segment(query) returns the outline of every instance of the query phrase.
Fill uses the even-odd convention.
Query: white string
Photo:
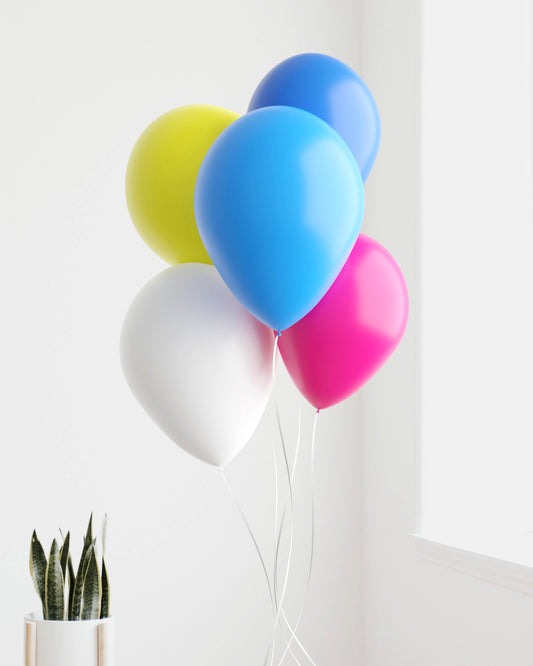
[[[281,595],[277,603],[277,593],[275,593],[275,598],[277,609],[276,617],[273,624],[272,637],[272,645],[270,665],[273,666],[275,650],[275,635],[276,627],[280,621],[281,610],[284,601],[287,588],[290,571],[293,547],[294,530],[293,509],[293,497],[290,471],[289,467],[285,442],[282,429],[278,405],[276,404],[276,415],[282,448],[287,477],[289,497],[290,521],[290,534],[286,570]],[[277,565],[279,553],[279,540],[276,552],[274,584],[274,589],[277,590]],[[298,664],[300,663],[294,657]]]
[[[278,510],[279,500],[278,477],[278,470],[277,459],[274,447],[272,448],[273,460],[274,471],[275,483],[275,506],[274,529],[274,538],[278,537],[277,536],[278,526]]]
[[[291,634],[291,636],[282,657],[282,662],[289,652],[298,666],[302,666],[291,648],[293,639],[313,666],[317,666],[298,638],[295,633],[303,612],[303,606],[300,612],[294,630],[290,625],[282,606],[286,593],[292,557],[294,532],[294,513],[292,485],[297,465],[301,439],[301,403],[299,397],[298,404],[298,431],[292,470],[289,470],[289,466],[286,447],[282,429],[278,406],[276,402],[276,412],[289,488],[289,505],[291,521],[289,550],[283,588],[278,604],[277,591],[277,572],[280,542],[287,509],[287,504],[284,509],[280,525],[276,549],[274,571],[274,593],[262,553],[251,527],[242,508],[229,484],[222,466],[219,470],[224,483],[242,519],[251,538],[259,558],[266,582],[273,610],[276,614],[271,641],[263,664],[266,666],[270,654],[270,666],[272,666],[275,652],[275,631],[277,624],[281,627],[281,616]],[[273,445],[273,457],[275,477],[275,527],[277,535],[279,515],[278,513],[279,501],[278,466],[274,443]],[[272,363],[272,376],[274,382],[276,358],[278,347],[278,339],[280,334],[279,331],[275,338]],[[312,498],[312,528],[311,565],[313,557],[314,529],[314,498]],[[316,416],[313,429],[312,458],[312,467],[314,464],[314,440],[316,424]],[[311,571],[310,566],[305,597],[307,596]]]
[[[287,508],[287,505],[285,505],[279,530],[276,534],[276,547],[274,561],[273,583],[274,591],[274,597],[276,608],[278,608],[277,587],[279,551],[280,545]],[[290,484],[292,484],[297,466],[301,437],[301,400],[298,394],[298,429],[292,470],[290,476]],[[286,462],[288,464],[284,439],[281,427],[281,422],[279,418],[279,411],[276,404],[278,419],[278,425],[280,432],[282,445]],[[274,650],[273,640],[271,641],[264,664],[266,666],[271,649]],[[274,459],[276,459],[275,441],[273,440],[272,448]],[[299,663],[291,647],[290,654],[298,665]],[[298,643],[300,641],[296,638]]]
[[[274,596],[277,607],[281,609],[281,617],[284,621],[287,628],[290,633],[292,638],[300,648],[304,655],[308,656],[307,652],[304,647],[295,633],[296,629],[293,629],[282,607],[278,606],[276,585],[274,587]],[[285,511],[282,516],[282,522],[280,528],[280,532],[278,542],[278,550],[279,548],[279,540],[281,537],[281,531],[283,528],[285,517]],[[299,663],[291,647],[288,647],[289,651],[294,660]],[[280,625],[281,628],[281,622]]]
[[[298,396],[298,425],[297,438],[294,457],[292,470],[290,479],[292,483],[294,479],[298,457],[300,445],[301,433],[302,409],[301,408],[301,398],[299,393]]]
[[[278,468],[277,459],[274,442],[272,448],[274,470],[275,488],[275,499],[274,532],[274,539],[276,539],[278,527],[278,522],[279,514],[278,516],[279,497],[278,474]],[[278,348],[279,336],[279,332],[275,337],[272,362],[272,383],[274,384],[276,360]]]
[[[301,424],[302,418],[301,399],[298,393],[298,430],[292,469],[290,476],[290,483],[292,487],[298,460],[301,437]],[[287,505],[285,505],[282,516],[282,520],[280,526],[279,531],[276,532],[276,553],[274,567],[274,574],[273,578],[275,599],[277,604],[277,584],[278,554],[280,542],[282,534],[283,526],[287,509]],[[280,429],[282,446],[284,442],[284,439]],[[275,451],[275,447],[273,444],[273,450],[274,458],[276,458]],[[278,426],[281,427],[278,419]]]
[[[282,665],[285,658],[290,650],[292,641],[296,640],[298,645],[313,666],[317,665],[302,645],[296,636],[296,632],[300,623],[305,607],[309,590],[314,557],[315,529],[315,504],[314,479],[315,457],[316,430],[319,411],[318,409],[315,414],[313,425],[311,445],[310,479],[311,481],[311,534],[310,557],[306,586],[302,603],[297,619],[293,627],[290,626],[285,614],[282,610],[283,617],[291,634],[290,638],[279,662],[278,666]]]
[[[265,577],[274,613],[276,608],[272,591],[272,587],[270,581],[264,559],[254,534],[243,510],[228,482],[224,470],[220,466],[219,471],[224,483],[238,510],[251,538],[259,558]]]
[[[299,455],[301,436],[302,414],[301,401],[301,397],[298,393],[298,423],[297,436],[293,461],[293,464],[290,476],[290,483],[293,484],[295,474]],[[274,442],[272,448],[274,470],[275,474],[275,539],[278,540],[278,525],[279,513],[278,509],[279,503],[278,472],[278,466],[275,445]],[[276,561],[276,569],[277,567],[277,559]],[[279,339],[277,335],[276,340]]]
[[[279,338],[282,334],[278,331],[275,335],[272,363],[272,378],[274,382],[275,372],[276,362],[278,347]]]
[[[282,607],[281,612],[281,616],[285,623],[287,628],[291,635],[291,643],[293,639],[294,640],[303,653],[312,664],[316,664],[315,663],[301,642],[296,634],[297,627],[292,627]],[[291,647],[288,645],[288,649],[292,657],[296,659],[293,652]],[[274,596],[277,607],[277,595],[275,587]],[[285,519],[285,513],[283,513],[282,518],[282,526]],[[307,595],[307,589],[304,594],[305,598]],[[303,611],[302,611],[299,616],[298,620],[303,612]]]
[[[301,401],[300,395],[298,393],[298,430],[292,469],[290,476],[290,483],[292,487],[297,465],[301,438],[301,422],[302,418]],[[277,604],[277,584],[278,554],[285,516],[287,509],[287,505],[285,505],[282,516],[282,520],[280,525],[279,532],[277,530],[275,535],[276,543],[276,552],[275,556],[273,581],[274,585],[274,595]],[[276,460],[275,447],[273,443],[273,455]],[[283,435],[281,434],[282,446],[284,441]]]
[[[277,543],[273,581],[274,585],[274,597],[276,605],[290,634],[290,639],[283,653],[279,666],[285,658],[289,652],[295,661],[299,663],[291,647],[292,641],[295,641],[303,653],[312,665],[316,666],[316,662],[312,658],[301,642],[296,634],[297,629],[302,617],[310,585],[310,581],[313,562],[314,552],[315,517],[314,502],[314,457],[316,436],[316,430],[318,410],[316,411],[312,432],[311,451],[311,548],[309,568],[304,597],[296,623],[293,628],[284,611],[281,603],[278,603],[277,592],[277,568],[281,536],[286,515],[287,509],[286,504],[283,513]],[[299,399],[298,405],[299,407],[299,421],[298,436],[295,457],[291,477],[291,483],[295,474],[301,429],[301,403]],[[280,429],[282,441],[282,446],[284,443],[283,434]]]

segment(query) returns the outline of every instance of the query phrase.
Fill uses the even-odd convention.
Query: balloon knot
[[[316,411],[317,414],[321,413],[320,412],[320,408],[317,408]]]
[[[276,337],[281,337],[281,332],[279,328],[276,333]]]

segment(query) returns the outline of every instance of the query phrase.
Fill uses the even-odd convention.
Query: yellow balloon
[[[221,132],[240,116],[236,113],[219,107],[204,105],[191,105],[178,108],[164,114],[151,123],[138,139],[129,158],[126,175],[126,196],[129,212],[136,229],[147,244],[168,263],[173,264],[188,262],[212,263],[198,233],[194,213],[194,188],[199,168],[210,146]]]

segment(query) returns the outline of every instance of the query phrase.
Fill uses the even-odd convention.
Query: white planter
[[[113,623],[113,618],[107,618],[99,620],[73,621],[44,621],[36,614],[31,614],[25,617],[25,666],[114,666]]]

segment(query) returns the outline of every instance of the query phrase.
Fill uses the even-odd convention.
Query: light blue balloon
[[[292,107],[269,107],[246,114],[231,124],[214,142],[203,161],[196,182],[194,202],[196,221],[201,238],[215,266],[233,294],[256,318],[276,330],[284,330],[306,315],[324,296],[342,268],[354,245],[361,226],[364,207],[363,183],[355,159],[345,143],[331,127],[313,114]]]
[[[321,118],[335,129],[347,143],[357,162],[365,183],[376,158],[380,142],[381,132],[379,113],[373,96],[362,78],[342,61],[320,53],[305,53],[288,58],[273,68],[262,80],[254,93],[249,106],[249,111],[264,107],[281,105],[292,106],[308,111]]]

